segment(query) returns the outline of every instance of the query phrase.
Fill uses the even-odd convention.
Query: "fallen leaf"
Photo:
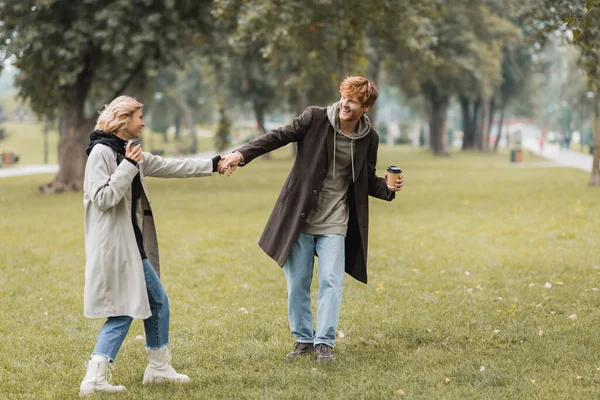
[[[479,370],[481,372],[485,372],[486,368],[485,366],[481,366]]]
[[[344,338],[345,336],[344,332],[340,330],[337,335],[339,338]]]
[[[496,329],[492,331],[494,332],[492,333],[497,334],[501,332],[501,331],[497,329]]]
[[[576,378],[576,380],[580,380],[583,378],[581,376],[577,375]]]
[[[534,284],[533,282],[529,284],[529,287],[534,287],[535,286],[535,282]]]
[[[142,335],[138,335],[134,338],[137,340],[143,340],[143,336]]]
[[[469,271],[465,271],[465,275],[468,276],[470,276],[470,272]]]
[[[405,391],[401,389],[400,389],[394,393],[397,395],[400,396],[405,396]]]
[[[571,319],[569,320],[576,321],[577,319],[577,315],[575,314],[573,314],[567,318]]]
[[[245,314],[248,314],[248,310],[246,308],[242,307],[243,308],[239,308],[238,312]]]
[[[449,378],[445,378],[443,382],[446,386],[447,385],[451,382],[451,379]]]
[[[538,334],[541,338],[543,336],[544,332],[541,327],[538,327]]]
[[[552,284],[548,282],[546,282],[544,286],[544,287],[549,289],[552,288]]]
[[[317,368],[313,367],[312,369],[311,367],[311,372],[313,372],[313,373],[317,371]]]

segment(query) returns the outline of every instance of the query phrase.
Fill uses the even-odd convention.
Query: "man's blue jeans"
[[[170,312],[168,298],[166,292],[153,267],[147,259],[143,259],[144,274],[146,283],[150,307],[152,314],[150,317],[144,320],[144,324],[146,339],[146,347],[156,349],[163,347],[169,344],[169,322]],[[101,329],[93,354],[99,354],[108,357],[110,362],[114,361],[119,350],[125,338],[133,319],[128,316],[120,316],[116,317],[109,317]]]
[[[345,271],[345,237],[341,235],[316,235],[300,233],[283,268],[287,280],[288,300],[288,315],[291,330],[298,342],[304,343],[325,344],[333,347],[335,340],[342,295],[341,295]],[[318,258],[318,277],[319,291],[317,305],[317,311],[316,332],[313,328],[310,289],[313,274],[315,253]]]

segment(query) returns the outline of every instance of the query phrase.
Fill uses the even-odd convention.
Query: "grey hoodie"
[[[337,234],[346,235],[349,216],[349,211],[347,201],[347,195],[348,185],[355,180],[354,149],[354,141],[365,137],[371,129],[370,121],[365,114],[360,118],[354,132],[349,135],[344,135],[340,128],[339,117],[339,101],[327,108],[327,116],[335,132],[334,139],[334,153],[333,162],[325,179],[319,196],[317,205],[310,213],[304,226],[302,232],[310,234]]]

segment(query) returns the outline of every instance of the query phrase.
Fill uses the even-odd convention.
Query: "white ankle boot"
[[[127,389],[123,386],[119,385],[112,385],[108,382],[111,380],[112,376],[107,362],[98,362],[89,360],[87,363],[87,370],[86,375],[81,383],[79,396],[83,397],[89,395],[96,391],[111,392],[125,391]],[[108,371],[109,379],[107,380],[105,375]]]
[[[143,379],[143,384],[168,381],[169,382],[177,382],[182,383],[189,382],[190,378],[186,375],[177,373],[169,363],[171,360],[171,354],[166,347],[158,349],[148,349],[149,357],[149,363],[145,371]]]

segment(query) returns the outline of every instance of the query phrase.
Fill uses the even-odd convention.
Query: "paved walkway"
[[[543,150],[540,150],[539,139],[523,139],[523,148],[549,160],[561,166],[579,169],[587,172],[591,172],[593,163],[593,156],[570,150],[561,149],[558,145],[550,143],[545,143]]]
[[[23,165],[16,167],[8,167],[0,168],[0,178],[14,177],[17,176],[33,175],[44,174],[57,173],[59,168],[55,163],[51,165]]]

